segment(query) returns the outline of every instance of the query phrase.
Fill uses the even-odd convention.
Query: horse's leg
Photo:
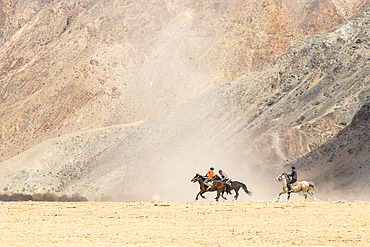
[[[218,202],[218,198],[219,199],[221,194],[221,190],[219,189],[217,189],[217,195],[215,199],[216,199],[216,202]]]
[[[221,196],[224,200],[228,200],[226,199],[228,198],[224,197],[224,193],[222,191]]]
[[[304,201],[302,202],[305,202],[307,198],[307,193],[305,192],[303,192],[304,197]]]
[[[235,188],[236,195],[234,197],[235,201],[236,199],[237,201],[239,194],[238,192],[240,188],[236,189]]]
[[[200,192],[200,196],[204,199],[206,199],[206,197],[202,195],[206,192],[205,190]]]
[[[206,197],[202,195],[207,191],[203,188],[201,188],[195,199],[197,202],[199,194],[203,199],[206,199]]]
[[[316,198],[315,198],[313,193],[309,190],[307,191],[313,198],[315,202],[316,200]]]
[[[195,201],[199,200],[198,199],[198,195],[199,196],[201,192],[202,191],[198,192],[197,197],[196,195]]]
[[[226,200],[228,199],[224,197],[224,191],[221,192],[221,197],[225,200]]]
[[[277,202],[281,199],[280,198],[281,195],[287,193],[284,191],[282,192],[280,192],[277,198],[276,202]]]
[[[232,193],[230,193],[231,189],[230,188],[232,187],[227,187],[229,186],[225,185],[222,191],[221,195],[224,200],[228,200],[226,199],[228,198],[224,197],[225,190],[227,194],[228,195]]]

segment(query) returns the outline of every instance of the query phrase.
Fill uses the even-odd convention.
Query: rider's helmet
[[[292,166],[293,171],[295,168],[296,170],[295,166]]]
[[[222,170],[219,170],[219,173],[222,173]]]
[[[214,170],[214,169],[213,165],[211,168],[210,166],[210,170]]]

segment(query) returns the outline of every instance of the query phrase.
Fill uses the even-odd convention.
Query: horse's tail
[[[313,183],[311,182],[309,182],[309,187],[311,187],[317,191],[317,189]]]
[[[246,193],[247,194],[250,196],[252,195],[252,192],[250,191],[248,191],[247,186],[243,183],[241,183],[241,185],[243,189]]]

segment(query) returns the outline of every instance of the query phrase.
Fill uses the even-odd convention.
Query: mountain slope
[[[0,116],[2,122],[0,140],[0,160],[5,160],[43,141],[62,135],[78,131],[144,120],[153,115],[176,106],[197,95],[251,71],[259,70],[284,53],[293,45],[308,36],[343,23],[350,17],[370,5],[369,1],[350,2],[346,1],[309,0],[222,1],[159,1],[83,0],[79,1],[65,0],[46,1],[42,0],[18,1],[2,0],[0,7]]]
[[[345,199],[354,200],[370,200],[370,156],[369,152],[370,148],[370,105],[368,100],[360,109],[349,125],[339,132],[336,136],[307,155],[294,164],[302,171],[303,176],[313,178],[320,190],[321,198],[341,200]]]
[[[273,177],[280,173],[285,164],[293,162],[330,139],[349,124],[356,112],[364,103],[369,93],[369,19],[370,9],[339,27],[304,40],[263,70],[250,73],[220,87],[213,89],[163,113],[155,115],[147,120],[128,128],[123,125],[117,129],[126,130],[122,133],[109,129],[85,132],[60,137],[41,144],[14,158],[1,163],[3,170],[0,187],[13,191],[22,190],[27,193],[46,190],[61,192],[78,192],[90,199],[109,197],[113,199],[151,199],[152,194],[157,193],[167,199],[190,200],[197,187],[188,183],[195,172],[205,171],[211,165],[226,171],[232,179],[244,181],[254,193],[254,199],[272,198],[280,189],[273,181]],[[73,152],[65,147],[76,147]],[[35,185],[28,189],[27,182]]]

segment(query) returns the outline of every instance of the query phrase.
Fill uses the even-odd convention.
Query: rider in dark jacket
[[[226,173],[221,170],[219,170],[219,174],[221,175],[222,181],[223,182],[229,182],[230,180],[230,179]]]
[[[291,178],[287,183],[287,187],[288,185],[289,192],[292,192],[292,184],[296,182],[297,180],[297,171],[296,173],[295,168],[296,167],[292,166],[292,172],[287,174],[290,178],[291,176]]]

